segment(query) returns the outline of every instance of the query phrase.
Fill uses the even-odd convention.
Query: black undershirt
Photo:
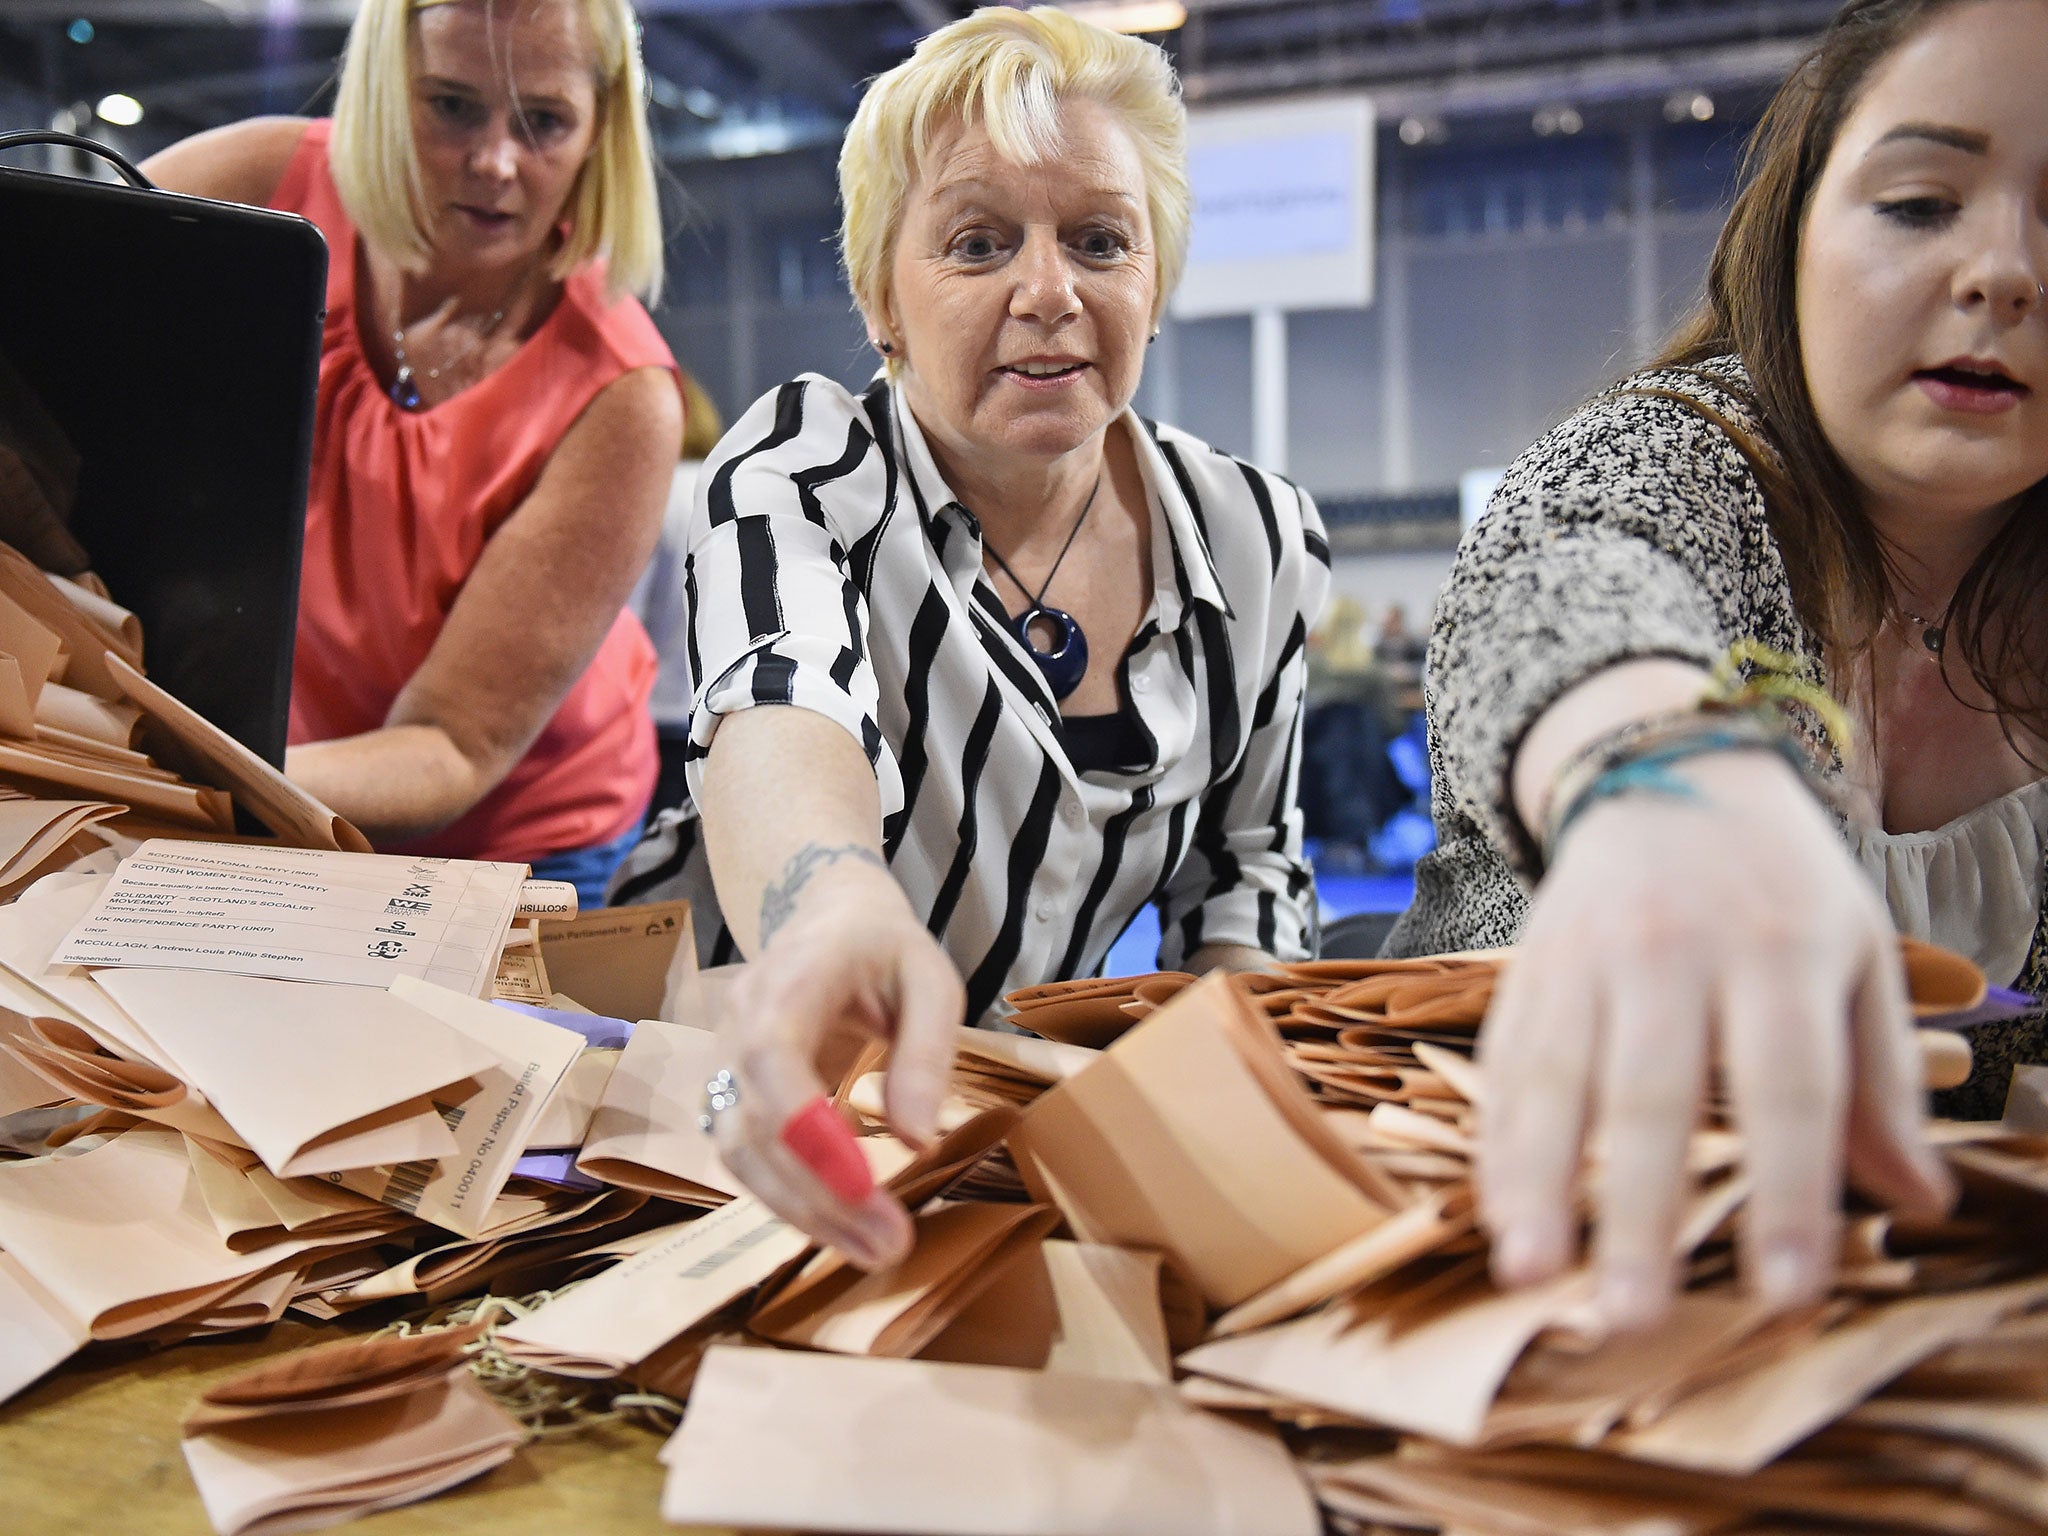
[[[1059,728],[1062,744],[1075,769],[1080,773],[1129,771],[1148,766],[1152,757],[1151,739],[1127,700],[1116,713],[1060,717]]]

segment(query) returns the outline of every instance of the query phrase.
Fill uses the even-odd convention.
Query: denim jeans
[[[642,835],[638,823],[617,840],[547,855],[532,862],[533,878],[568,882],[577,888],[580,911],[604,906],[608,886],[614,872]]]

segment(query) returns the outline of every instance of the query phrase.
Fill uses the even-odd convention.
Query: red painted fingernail
[[[819,1178],[833,1194],[846,1203],[856,1204],[865,1200],[875,1189],[874,1177],[853,1132],[826,1097],[819,1094],[788,1120],[780,1133],[781,1142]]]

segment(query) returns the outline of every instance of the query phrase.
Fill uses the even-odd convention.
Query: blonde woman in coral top
[[[578,884],[592,903],[636,831],[654,783],[657,756],[647,705],[656,669],[651,645],[624,603],[656,539],[683,423],[673,360],[642,305],[661,284],[661,238],[632,13],[626,0],[366,0],[350,34],[333,122],[258,119],[202,134],[154,157],[147,169],[166,188],[299,212],[321,227],[331,251],[286,770],[389,849],[519,861]]]

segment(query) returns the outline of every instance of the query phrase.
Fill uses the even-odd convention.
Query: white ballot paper
[[[94,967],[160,967],[386,988],[403,975],[478,998],[488,994],[528,870],[517,864],[154,839],[126,859],[56,953],[55,964]]]

